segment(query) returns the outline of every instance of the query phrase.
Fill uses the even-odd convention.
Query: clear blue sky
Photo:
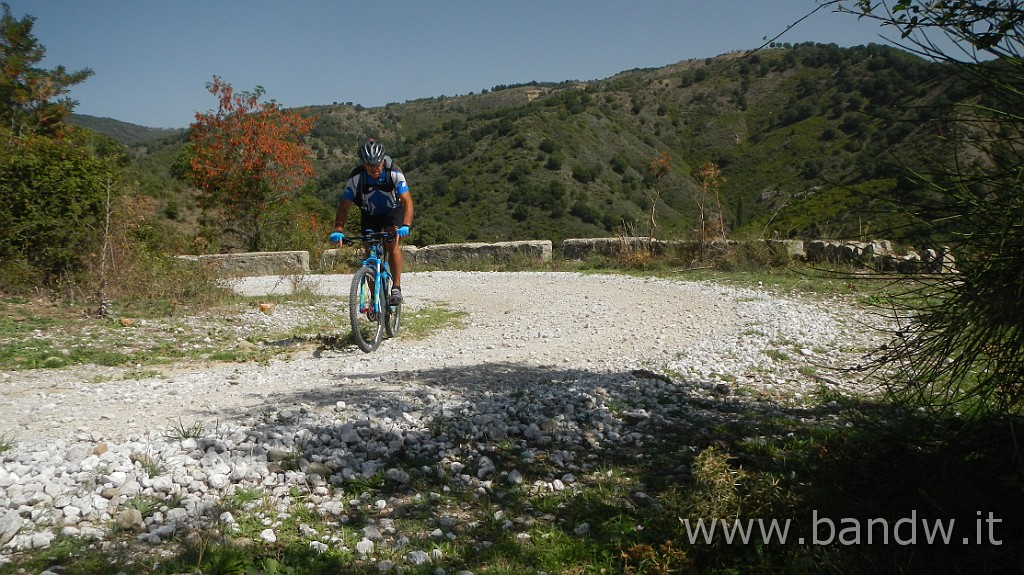
[[[204,86],[217,74],[239,91],[265,87],[267,97],[286,107],[351,102],[370,107],[428,97],[474,93],[502,84],[604,79],[627,69],[665,66],[679,61],[756,48],[814,10],[819,0],[443,0],[360,2],[341,0],[7,0],[15,17],[35,16],[34,35],[47,49],[43,67],[91,68],[96,74],[70,91],[78,113],[111,118],[151,127],[185,128],[198,112],[209,112],[217,104]],[[857,17],[821,10],[780,37],[781,42],[833,42],[843,47],[885,41],[892,31]]]

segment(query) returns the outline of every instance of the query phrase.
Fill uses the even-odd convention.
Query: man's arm
[[[401,201],[403,208],[402,224],[411,227],[414,213],[414,207],[412,198],[410,193],[407,192],[401,196]]]
[[[348,213],[350,208],[353,203],[351,200],[345,199],[341,199],[338,206],[334,226],[334,231],[343,232]]]

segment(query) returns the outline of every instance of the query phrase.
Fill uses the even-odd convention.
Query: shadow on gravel
[[[499,562],[522,566],[548,565],[549,545],[558,545],[571,568],[573,552],[623,573],[738,570],[771,572],[924,573],[1016,573],[1024,563],[1024,466],[1013,421],[974,423],[933,421],[879,402],[844,399],[825,390],[808,405],[787,405],[752,391],[685,381],[645,370],[609,373],[505,364],[485,364],[462,368],[397,372],[386,378],[342,377],[317,391],[278,399],[298,410],[303,405],[335,412],[310,429],[300,461],[319,461],[346,471],[338,486],[393,501],[385,511],[359,512],[353,519],[357,528],[385,519],[398,525],[411,520],[473,542],[458,548],[462,565],[468,568]],[[779,532],[752,531],[710,534],[692,530],[697,521],[779,521]],[[297,430],[280,417],[266,424],[284,436]],[[641,565],[656,565],[664,571],[644,571]]]
[[[160,573],[424,573],[469,571],[476,574],[567,573],[1018,573],[1024,564],[1024,470],[1017,430],[1022,421],[938,421],[873,400],[850,400],[824,390],[807,405],[788,405],[750,390],[703,384],[645,370],[612,372],[536,367],[496,363],[459,368],[394,372],[385,379],[344,376],[319,383],[317,391],[278,396],[255,413],[237,413],[240,420],[260,421],[254,431],[290,446],[292,456],[277,460],[278,480],[265,487],[272,510],[237,540],[217,527],[185,541],[182,552],[164,563]],[[91,573],[74,554],[57,548],[51,564],[66,564],[66,574]],[[271,521],[279,539],[272,545],[252,540]],[[326,552],[311,545],[336,536]],[[356,550],[370,540],[374,549],[364,556]],[[224,508],[208,510],[212,526]]]

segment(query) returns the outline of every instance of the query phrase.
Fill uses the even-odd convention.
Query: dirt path
[[[804,302],[777,301],[766,294],[708,284],[569,273],[422,272],[405,276],[407,310],[438,303],[466,313],[464,327],[445,329],[423,339],[400,338],[385,341],[377,352],[367,355],[354,348],[327,350],[311,345],[298,349],[291,359],[257,363],[218,365],[179,365],[162,370],[162,376],[142,379],[120,379],[123,370],[85,366],[53,370],[38,370],[0,373],[0,434],[38,440],[83,435],[95,440],[124,438],[136,434],[168,433],[175,425],[226,421],[284,405],[314,408],[352,399],[416,394],[418,388],[452,379],[485,381],[502,373],[523,369],[614,371],[644,368],[661,369],[688,356],[721,363],[721,369],[748,369],[734,366],[737,353],[760,353],[744,342],[753,324],[792,323],[795,337],[811,328],[806,324],[835,324],[838,331],[855,329],[842,323],[841,312]],[[249,278],[235,282],[234,289],[249,296],[290,291],[296,283],[290,278]],[[347,276],[308,276],[301,284],[318,293],[344,298],[349,286]],[[774,328],[764,327],[766,338]]]

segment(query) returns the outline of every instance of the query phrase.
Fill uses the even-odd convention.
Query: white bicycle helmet
[[[364,164],[374,166],[382,163],[385,158],[385,150],[382,144],[373,139],[370,139],[360,146],[358,153],[360,159]]]

